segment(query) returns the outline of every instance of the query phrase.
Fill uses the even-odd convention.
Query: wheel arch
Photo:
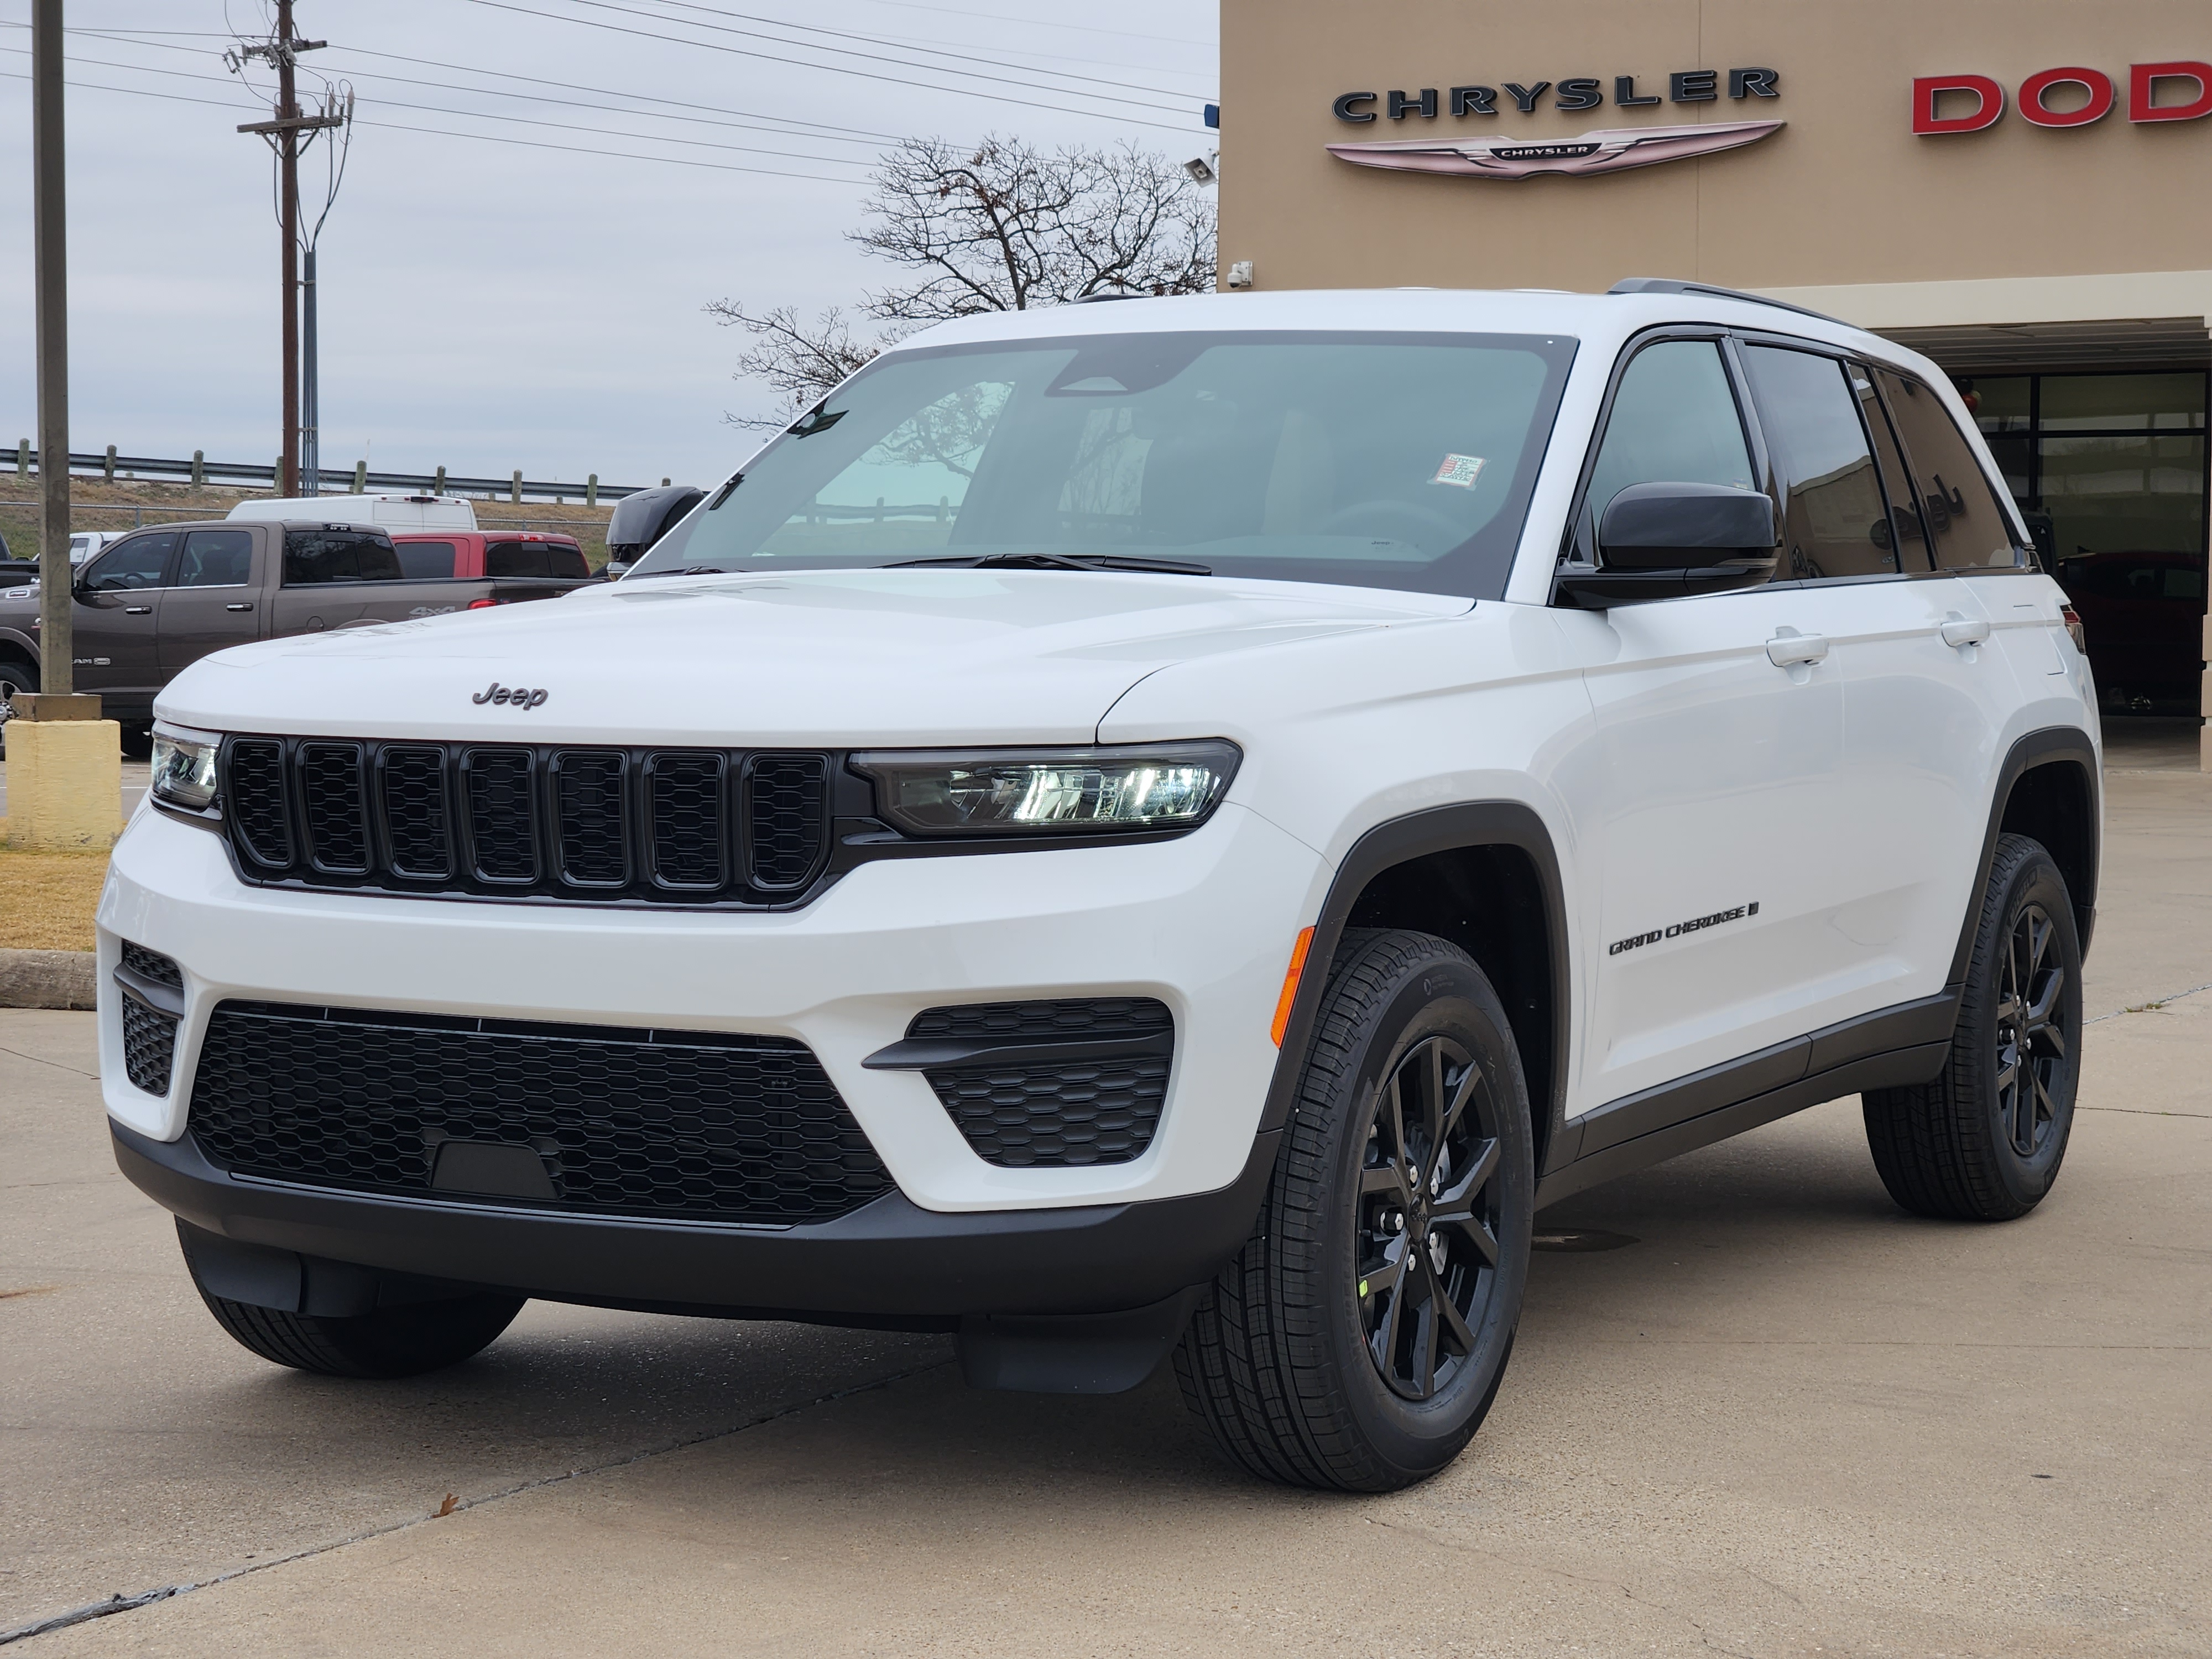
[[[2029,836],[2045,846],[2067,881],[2083,957],[2087,957],[2094,928],[2100,857],[2101,809],[2100,778],[2095,746],[2087,733],[2076,728],[2055,727],[2028,733],[2013,744],[1999,772],[1969,903],[1946,982],[1954,988],[1963,982],[1983,895],[2002,836],[2012,832]]]
[[[1537,812],[1521,802],[1468,803],[1425,811],[1377,825],[1361,836],[1339,866],[1316,921],[1267,1098],[1262,1128],[1278,1129],[1289,1119],[1332,960],[1346,927],[1401,927],[1437,935],[1466,950],[1488,975],[1506,1008],[1528,1078],[1540,1176],[1561,1143],[1570,1022],[1569,958],[1563,884],[1551,836]]]

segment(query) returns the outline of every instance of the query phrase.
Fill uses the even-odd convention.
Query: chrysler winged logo
[[[1328,144],[1328,152],[1344,161],[1364,167],[1501,179],[1518,179],[1539,174],[1590,175],[1711,154],[1753,143],[1779,130],[1785,123],[1773,120],[1600,130],[1559,141],[1518,140],[1503,137],[1456,140],[1437,138]]]

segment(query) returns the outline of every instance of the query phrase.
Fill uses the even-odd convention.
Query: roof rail
[[[1722,298],[1781,309],[1848,327],[1857,326],[1826,313],[1753,293],[1685,280],[1659,277],[1628,277],[1617,282],[1607,292],[1612,295],[1644,294],[1683,294]]]

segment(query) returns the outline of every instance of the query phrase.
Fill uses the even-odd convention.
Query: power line
[[[872,45],[900,46],[963,62],[986,64],[999,68],[1023,68],[1004,58],[957,52],[908,41],[851,31],[828,28],[782,21],[681,0],[659,0],[659,3],[682,10],[770,25],[775,27],[844,40],[860,40]],[[1052,75],[1060,79],[1079,81],[1179,99],[1186,95],[1166,88],[1059,70],[1040,70],[1037,73]],[[663,21],[679,23],[685,21],[625,5],[611,3],[610,0],[570,0],[574,3],[645,16],[658,16]],[[943,72],[963,74],[969,72],[948,69]],[[734,33],[752,34],[751,31],[729,30]],[[694,24],[702,27],[720,27],[717,25]],[[825,51],[840,51],[843,48],[821,47]],[[874,58],[874,54],[853,54]],[[979,77],[996,80],[1000,77]]]
[[[443,131],[401,123],[374,122],[356,117],[356,125],[386,130],[465,139],[618,159],[849,185],[860,182],[851,179],[792,173],[744,166],[600,149],[479,133]],[[181,101],[234,111],[255,111],[258,106],[71,79],[66,84],[76,88],[170,101]],[[0,70],[0,79],[29,81],[30,76]]]
[[[1016,98],[959,87],[951,87],[800,59],[794,59],[695,39],[665,34],[589,19],[568,17],[498,0],[469,0],[471,4],[698,49],[702,49],[915,88],[953,93],[970,99],[1046,110],[1065,115],[1074,115],[1185,133],[1186,126],[1147,121],[1139,118]],[[1098,95],[1072,93],[1072,96],[1088,96],[1103,101]]]
[[[694,147],[701,147],[862,168],[872,164],[851,160],[744,145],[725,144],[659,134],[634,132],[536,119],[530,118],[411,103],[396,100],[379,99],[374,107],[405,109],[486,121],[498,121],[546,127],[555,130]],[[228,78],[82,57],[72,57],[74,63],[132,72],[232,85]],[[0,52],[21,56],[24,49],[0,46]],[[450,89],[469,91],[472,88],[455,87]]]
[[[332,51],[575,91],[599,92],[604,95],[747,118],[703,123],[779,133],[793,127],[821,129],[812,132],[791,132],[789,136],[832,142],[863,143],[902,142],[902,136],[848,127],[832,128],[798,118],[776,117],[611,88],[552,81],[501,70],[380,52],[362,46],[338,45]],[[401,83],[520,100],[562,104],[665,120],[701,120],[698,117],[662,115],[654,112],[584,100],[554,99],[496,88],[426,81],[373,70],[358,70],[356,74]],[[91,34],[103,40],[202,57],[200,49],[172,46],[121,30],[72,28],[70,32]],[[0,20],[0,27],[24,28],[28,26]],[[110,64],[145,72],[158,72],[139,65]]]
[[[920,3],[916,0],[864,0],[865,3],[969,18],[1024,27],[1047,27],[1133,40],[1156,41],[1218,51],[1218,41],[1205,41],[1034,18],[1018,18],[1001,14],[971,11]]]

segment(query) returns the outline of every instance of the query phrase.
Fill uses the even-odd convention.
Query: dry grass
[[[0,849],[0,948],[88,951],[94,949],[94,915],[109,860],[106,853],[43,853]]]

